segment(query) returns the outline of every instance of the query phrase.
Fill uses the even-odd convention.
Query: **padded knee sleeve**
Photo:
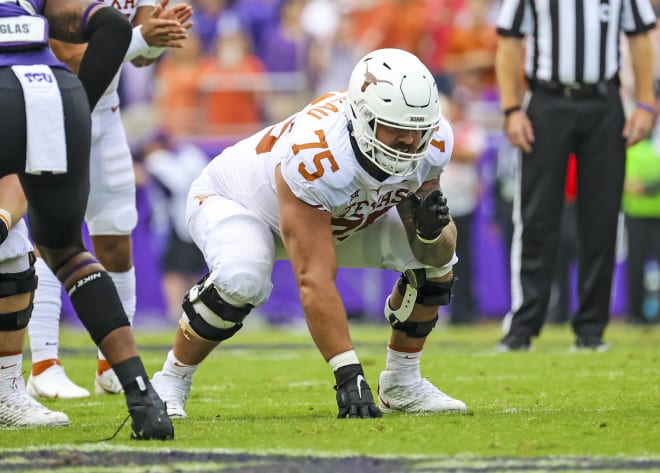
[[[190,330],[195,335],[202,339],[219,342],[229,338],[242,328],[242,322],[253,307],[249,304],[242,307],[237,307],[224,300],[207,275],[185,295],[183,305],[184,313],[181,320],[181,325],[184,332]]]

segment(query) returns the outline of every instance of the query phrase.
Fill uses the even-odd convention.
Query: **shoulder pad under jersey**
[[[453,152],[454,140],[453,132],[447,120],[443,118],[440,123],[437,130],[434,133],[429,148],[429,155],[427,158],[428,163],[433,167],[437,167],[444,168],[449,161],[452,153]]]

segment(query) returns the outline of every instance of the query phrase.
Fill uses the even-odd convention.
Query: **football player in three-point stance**
[[[98,103],[92,114],[92,145],[90,159],[90,192],[85,217],[95,255],[108,271],[116,287],[129,321],[133,323],[136,307],[136,283],[132,257],[131,234],[137,223],[136,192],[132,158],[119,113],[118,72]],[[32,369],[27,384],[27,391],[35,397],[56,398],[77,398],[89,396],[89,391],[73,383],[66,374],[58,358],[59,324],[61,305],[61,288],[60,283],[41,258],[37,258],[36,267],[39,283],[35,296],[33,318],[28,328],[32,355]],[[155,0],[138,0],[134,2],[120,2],[105,0],[105,4],[118,10],[132,22],[133,27],[131,43],[124,59],[138,66],[150,65],[168,47],[181,47],[187,35],[185,30],[191,26],[187,21],[193,13],[191,7],[181,4],[167,8],[168,0],[164,0],[157,5]],[[121,392],[122,386],[105,357],[99,349],[94,385],[96,394],[116,394]],[[77,72],[87,46],[50,40],[50,44],[57,57]]]
[[[380,417],[382,411],[432,412],[465,412],[466,404],[447,395],[421,376],[420,359],[424,343],[437,322],[439,306],[450,303],[456,232],[440,187],[440,176],[452,153],[453,131],[441,114],[437,87],[429,70],[412,54],[395,48],[373,51],[360,60],[352,72],[348,92],[330,92],[286,120],[235,144],[216,156],[190,188],[187,212],[189,231],[204,255],[211,272],[187,293],[172,349],[152,383],[166,403],[170,417],[186,417],[185,407],[195,371],[213,348],[240,330],[244,319],[252,309],[265,303],[272,291],[271,272],[276,259],[290,259],[308,327],[318,350],[334,371],[338,417]],[[379,377],[378,407],[351,341],[345,309],[335,281],[338,266],[380,268],[401,272],[401,276],[384,305],[385,315],[392,327],[385,366]]]

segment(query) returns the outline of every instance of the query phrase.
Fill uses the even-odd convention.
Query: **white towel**
[[[51,69],[45,65],[14,65],[12,70],[22,85],[24,96],[26,115],[27,140],[26,173],[37,174],[44,172],[63,173],[67,172],[67,155],[62,101],[56,78]]]

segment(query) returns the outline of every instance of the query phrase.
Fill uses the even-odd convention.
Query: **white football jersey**
[[[101,2],[114,8],[127,17],[127,18],[132,25],[138,7],[154,7],[156,4],[156,0],[104,0]],[[117,92],[121,70],[121,66],[96,106],[94,111],[118,105],[119,101],[119,97]]]
[[[443,118],[432,139],[429,155],[420,164],[414,174],[405,177],[391,176],[381,182],[370,175],[358,162],[350,142],[346,113],[347,93],[343,91],[329,93],[312,102],[302,110],[289,118],[246,139],[225,150],[211,161],[200,177],[219,194],[237,201],[261,215],[274,231],[279,234],[278,206],[275,179],[275,168],[281,164],[282,175],[294,194],[307,204],[329,212],[332,216],[333,233],[337,240],[344,240],[370,224],[404,199],[409,192],[418,190],[423,182],[436,178],[443,170],[450,158],[453,147],[453,134],[447,121]]]

